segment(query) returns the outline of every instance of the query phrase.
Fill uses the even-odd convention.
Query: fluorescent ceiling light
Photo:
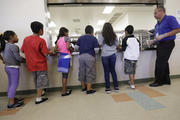
[[[99,20],[97,24],[98,25],[103,25],[105,22],[105,20]]]
[[[113,6],[106,6],[104,9],[103,14],[110,14],[113,10],[115,7]]]
[[[51,28],[56,27],[56,24],[52,21],[51,21],[48,26]]]

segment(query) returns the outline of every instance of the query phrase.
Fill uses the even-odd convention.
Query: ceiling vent
[[[76,22],[80,22],[80,19],[73,19],[73,22],[78,23]]]
[[[123,13],[115,13],[110,19],[109,21],[111,24],[115,22],[122,14]]]

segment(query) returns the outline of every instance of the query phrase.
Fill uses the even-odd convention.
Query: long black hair
[[[66,28],[65,27],[61,27],[59,31],[59,33],[57,37],[57,39],[55,43],[56,44],[60,37],[62,37],[66,35],[64,34],[70,31]]]
[[[116,37],[116,35],[111,24],[111,23],[108,22],[104,24],[102,31],[102,35],[104,39],[105,44],[109,45],[110,46],[114,45]]]
[[[5,40],[8,41],[9,41],[11,36],[12,38],[15,34],[15,32],[13,31],[7,30],[9,31],[4,32],[4,34],[1,34],[0,37],[0,52],[4,51],[6,43]]]

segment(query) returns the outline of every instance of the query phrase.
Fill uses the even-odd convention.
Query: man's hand
[[[153,45],[158,42],[157,41],[156,39],[152,40],[148,40],[146,41],[147,43],[147,45]]]

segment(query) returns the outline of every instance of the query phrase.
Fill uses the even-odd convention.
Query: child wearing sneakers
[[[26,62],[28,70],[29,71],[33,73],[34,80],[35,84],[35,88],[37,89],[37,96],[35,102],[35,104],[39,104],[48,100],[48,98],[44,98],[40,97],[42,96],[43,89],[47,88],[48,86],[48,79],[47,66],[47,62],[46,57],[48,54],[52,54],[54,52],[50,52],[47,47],[45,40],[40,37],[42,34],[43,36],[43,24],[37,21],[35,21],[31,23],[31,26],[30,26],[33,33],[33,35],[31,35],[25,38],[23,42],[23,44],[21,48],[21,51],[25,54]]]
[[[16,90],[19,84],[20,70],[19,71],[21,62],[25,62],[25,60],[24,58],[20,56],[19,49],[20,48],[16,45],[14,44],[18,42],[18,38],[15,32],[13,31],[7,31],[0,37],[1,39],[1,41],[6,40],[7,42],[6,44],[4,41],[4,48],[0,49],[3,51],[3,57],[2,59],[5,65],[5,72],[7,73],[8,79],[8,103],[7,108],[10,109],[11,109],[23,106],[24,104],[23,99],[18,99],[15,97],[16,93]]]
[[[122,44],[122,49],[124,52],[124,70],[125,74],[128,74],[129,76],[130,81],[129,82],[130,88],[135,89],[134,80],[136,68],[136,65],[139,57],[140,51],[140,43],[137,38],[133,35],[134,29],[132,25],[128,25],[125,29],[125,36],[127,36],[123,39]]]
[[[94,38],[94,29],[91,25],[87,25],[85,29],[85,32],[86,34],[78,38],[78,40],[75,47],[75,50],[79,50],[80,51],[79,60],[79,69],[78,78],[81,83],[83,93],[84,92],[86,92],[86,94],[93,94],[97,91],[93,89],[92,88],[92,83],[95,81],[96,77],[96,65],[95,54],[97,50],[98,52],[99,47],[98,42],[96,38],[95,36]]]
[[[102,62],[104,70],[105,86],[106,86],[105,91],[108,95],[109,94],[111,93],[110,84],[110,73],[112,76],[114,88],[114,92],[119,92],[119,88],[117,76],[115,68],[116,62],[116,58],[117,48],[120,48],[120,46],[116,35],[111,24],[112,23],[105,23],[102,30],[102,33],[99,37],[99,44],[102,48],[102,55],[101,53]]]

